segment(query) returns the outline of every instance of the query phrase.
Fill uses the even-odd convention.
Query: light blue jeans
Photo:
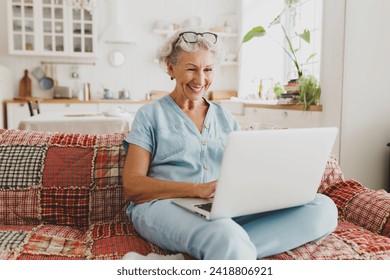
[[[146,239],[159,246],[174,252],[184,252],[198,259],[214,259],[218,260],[231,259],[243,260],[261,258],[281,253],[325,236],[334,230],[337,225],[337,209],[333,201],[325,195],[317,194],[315,199],[306,205],[259,214],[249,215],[231,219],[221,219],[208,221],[181,208],[171,203],[169,199],[165,200],[157,200],[133,206],[129,206],[128,215],[131,219],[137,232]]]

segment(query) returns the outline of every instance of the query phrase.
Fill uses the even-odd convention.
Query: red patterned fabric
[[[134,251],[145,255],[149,253],[166,254],[172,253],[158,247],[139,236],[125,214],[127,204],[123,197],[122,176],[125,157],[122,142],[125,133],[105,135],[92,135],[21,131],[0,129],[0,259],[43,260],[92,260],[119,259],[127,252]],[[384,191],[373,191],[352,180],[345,181],[337,160],[333,157],[329,159],[319,188],[320,192],[332,198],[337,205],[339,213],[339,225],[334,232],[322,239],[281,254],[273,256],[267,259],[390,259],[390,196]]]
[[[344,181],[344,176],[342,172],[339,164],[337,160],[334,156],[331,156],[328,161],[324,172],[318,192],[322,192],[327,188],[338,182],[340,182]]]
[[[331,198],[336,204],[338,208],[340,218],[351,222],[361,226],[370,231],[376,233],[381,234],[390,238],[389,230],[390,218],[390,194],[383,190],[375,191],[369,189],[363,186],[358,182],[354,180],[346,180],[348,181],[338,183],[326,189],[323,193]]]

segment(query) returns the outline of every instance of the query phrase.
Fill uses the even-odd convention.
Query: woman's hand
[[[199,197],[201,198],[205,198],[205,199],[213,197],[214,195],[217,182],[217,180],[216,180],[206,183],[199,184]]]

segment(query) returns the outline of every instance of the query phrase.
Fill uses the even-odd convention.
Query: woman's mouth
[[[197,93],[201,92],[204,87],[203,86],[199,86],[187,85],[193,92]]]

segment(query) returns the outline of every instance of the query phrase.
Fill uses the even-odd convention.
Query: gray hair
[[[178,61],[181,52],[194,52],[200,50],[207,50],[214,54],[217,63],[222,62],[224,57],[224,49],[219,39],[215,44],[205,39],[201,36],[199,36],[197,42],[193,43],[188,43],[183,40],[184,39],[179,37],[180,33],[188,31],[198,32],[204,32],[204,30],[180,30],[166,40],[164,44],[158,49],[157,56],[158,61],[164,66],[166,66],[168,61],[175,65]]]

